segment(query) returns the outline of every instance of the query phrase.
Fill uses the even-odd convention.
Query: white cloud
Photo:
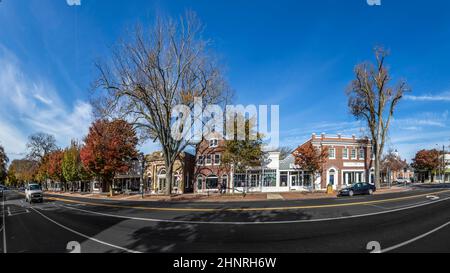
[[[81,6],[81,0],[66,0],[66,3],[70,6]]]
[[[415,101],[434,102],[450,102],[450,92],[445,92],[440,94],[434,95],[430,94],[417,96],[411,95],[407,95],[404,97],[406,100]]]
[[[55,136],[60,146],[66,146],[72,138],[80,139],[85,135],[92,120],[92,108],[90,104],[83,101],[75,101],[72,106],[65,103],[51,83],[38,79],[26,74],[20,67],[20,63],[12,53],[0,45],[0,141],[7,151],[9,153],[19,154],[25,152],[25,146],[28,135],[40,131],[52,134]]]

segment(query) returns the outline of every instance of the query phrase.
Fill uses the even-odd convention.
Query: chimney
[[[356,135],[354,133],[352,136],[353,140],[357,139],[356,138]]]
[[[325,139],[325,133],[323,133],[322,132],[321,137],[322,140]]]
[[[342,136],[339,132],[338,137],[338,139],[341,140],[342,138]]]
[[[312,136],[312,140],[315,140],[316,138],[316,133],[313,133]]]

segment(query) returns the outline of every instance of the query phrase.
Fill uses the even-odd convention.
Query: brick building
[[[230,169],[222,165],[222,154],[224,150],[225,140],[222,138],[217,137],[209,140],[204,140],[198,144],[196,154],[196,159],[194,176],[195,178],[194,192],[200,193],[209,192],[217,192],[219,189],[221,184],[225,185],[228,189],[232,188],[231,182],[232,178],[232,173]]]
[[[189,193],[193,191],[195,157],[187,152],[183,152],[175,162],[173,171],[172,194],[180,194]],[[167,173],[162,152],[154,152],[146,157],[146,166],[145,176],[148,182],[148,186],[147,191],[153,194],[165,194],[167,183],[166,177]]]
[[[359,182],[366,182],[373,183],[374,179],[374,173],[373,158],[371,142],[368,138],[357,138],[353,135],[352,137],[344,137],[340,135],[334,137],[323,134],[319,136],[313,134],[311,138],[307,142],[301,145],[306,145],[311,143],[318,148],[324,147],[328,148],[329,155],[323,168],[323,172],[315,182],[316,186],[316,189],[324,189],[329,185],[333,185],[334,190]]]

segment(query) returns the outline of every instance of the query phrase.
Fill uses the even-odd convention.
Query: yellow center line
[[[80,201],[68,199],[63,198],[51,197],[45,199],[56,201],[60,201],[68,203],[80,204],[96,206],[116,208],[121,208],[142,210],[153,211],[162,211],[195,212],[208,212],[225,211],[234,212],[257,211],[281,211],[292,210],[307,209],[328,208],[343,207],[363,205],[378,204],[412,199],[429,196],[431,193],[402,197],[387,199],[371,201],[360,202],[356,202],[341,204],[316,205],[308,206],[294,206],[278,207],[256,208],[169,208],[134,206],[128,206],[111,204],[90,202]],[[439,194],[446,193],[450,192],[450,190],[445,190],[441,191],[432,193],[433,194]]]

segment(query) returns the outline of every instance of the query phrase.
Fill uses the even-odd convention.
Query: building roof
[[[295,159],[293,155],[291,154],[284,158],[286,159],[280,160],[279,167],[280,170],[291,170],[293,165],[295,164]]]

